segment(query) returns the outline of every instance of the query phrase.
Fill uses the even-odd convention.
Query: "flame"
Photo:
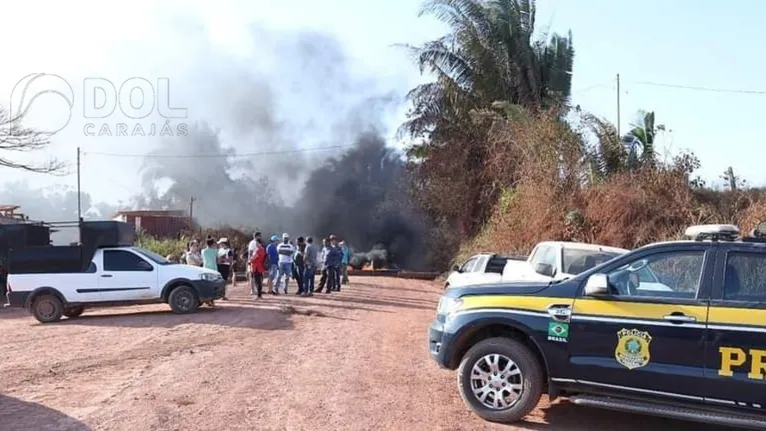
[[[384,270],[388,268],[383,264],[379,264],[379,266],[375,267],[373,263],[369,262],[362,267],[361,270],[366,271],[380,270]]]

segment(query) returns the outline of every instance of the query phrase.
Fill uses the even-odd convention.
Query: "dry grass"
[[[495,126],[489,146],[492,157],[483,175],[493,178],[497,197],[489,219],[478,234],[462,241],[456,260],[461,261],[480,251],[527,254],[535,243],[544,240],[569,240],[591,242],[631,249],[652,242],[679,238],[688,225],[707,223],[729,223],[739,225],[743,231],[751,229],[762,219],[766,218],[766,192],[756,189],[728,191],[691,187],[689,180],[689,169],[677,160],[667,163],[658,163],[656,167],[618,172],[596,180],[583,156],[588,153],[581,136],[548,114]],[[570,214],[576,214],[577,224],[567,220]]]

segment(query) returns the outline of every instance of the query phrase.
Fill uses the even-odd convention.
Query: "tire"
[[[544,387],[542,367],[534,353],[523,343],[507,338],[490,338],[477,343],[464,356],[458,370],[458,386],[464,402],[479,416],[488,421],[502,423],[512,423],[521,420],[538,404]],[[486,370],[488,379],[471,378],[475,366],[478,370]],[[497,372],[491,371],[490,364],[497,357]],[[474,395],[474,385],[477,391],[483,389],[485,392]],[[510,394],[516,394],[517,399],[511,399]],[[504,369],[511,375],[502,375]],[[484,402],[478,398],[483,394]],[[495,401],[495,393],[500,395]]]
[[[172,311],[177,314],[188,314],[195,313],[198,309],[200,303],[196,291],[191,287],[187,285],[182,285],[173,289],[168,296],[168,303]]]
[[[50,294],[44,294],[35,298],[31,307],[31,312],[38,321],[42,323],[50,323],[59,321],[63,315],[64,307],[63,303],[57,296]]]
[[[74,318],[78,317],[83,314],[85,308],[81,306],[77,306],[77,307],[68,308],[64,310],[63,315],[69,318]]]

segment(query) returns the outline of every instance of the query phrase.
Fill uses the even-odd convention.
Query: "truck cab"
[[[163,257],[145,249],[132,245],[134,239],[124,231],[132,226],[122,223],[128,227],[117,225],[101,225],[106,231],[98,235],[99,240],[90,241],[88,245],[66,246],[26,247],[9,252],[9,265],[7,306],[27,308],[39,322],[46,323],[57,321],[63,316],[72,318],[81,315],[86,308],[157,303],[168,303],[175,313],[191,313],[196,311],[200,303],[222,298],[225,282],[218,272],[204,268],[170,263]],[[108,234],[110,229],[122,230],[123,238]]]
[[[573,404],[718,424],[766,430],[766,224],[762,223],[750,236],[741,236],[736,225],[706,225],[690,227],[685,233],[692,239],[651,244],[603,263],[566,281],[504,283],[445,290],[428,334],[431,357],[442,367],[458,371],[458,389],[469,408],[487,420],[506,423],[520,420],[533,409],[544,391],[551,397],[567,396]]]

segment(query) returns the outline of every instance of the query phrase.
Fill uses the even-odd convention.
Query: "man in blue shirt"
[[[277,248],[279,241],[279,237],[273,234],[270,238],[270,244],[266,248],[268,259],[268,286],[271,294],[276,295],[277,291],[275,285],[275,281],[279,274],[279,256]]]
[[[349,280],[348,275],[348,267],[350,260],[350,248],[346,245],[345,241],[341,240],[339,244],[342,252],[342,263],[340,269],[340,274],[342,277],[341,284],[348,284]]]

